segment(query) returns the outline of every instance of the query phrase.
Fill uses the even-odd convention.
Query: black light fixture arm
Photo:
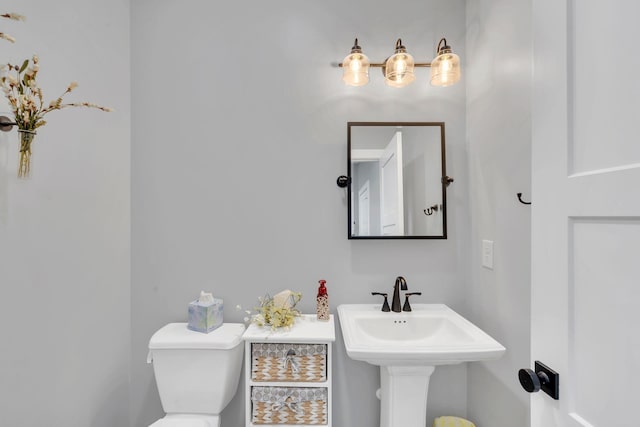
[[[406,52],[406,48],[402,44],[401,38],[398,38],[395,47],[395,53],[402,52]],[[358,44],[358,39],[356,38],[353,46],[351,52],[354,53],[358,52],[358,53],[362,52],[361,48]],[[384,68],[386,64],[386,61],[379,63],[370,63],[368,67],[380,68]],[[421,63],[414,63],[414,67],[431,67],[431,62],[423,62]],[[342,63],[338,63],[338,67],[342,68],[344,63],[340,62]]]
[[[436,50],[436,56],[437,56],[443,53],[451,52],[451,47],[447,43],[446,38],[441,38],[438,43]],[[395,48],[397,53],[400,49],[402,51],[406,51],[406,48],[402,44],[401,38],[397,39]],[[351,52],[353,53],[358,52],[362,52],[361,48],[358,44],[358,39],[356,38],[353,46]],[[416,62],[413,67],[430,67],[432,66],[431,62]],[[381,68],[385,67],[385,62],[380,63],[370,63],[368,67]],[[341,61],[337,66],[342,69],[343,63]]]
[[[414,63],[414,67],[431,67],[431,63],[429,62],[425,62],[421,63]],[[371,63],[370,62],[369,67],[376,68],[383,68],[385,67],[385,63]],[[337,66],[341,68],[343,67],[343,63],[342,62],[337,64]]]
[[[441,38],[437,46],[436,53],[436,55],[439,55],[443,53],[447,53],[451,52],[451,47],[447,45],[447,43],[446,38]]]

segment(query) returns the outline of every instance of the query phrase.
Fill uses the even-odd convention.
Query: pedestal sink
[[[424,427],[426,423],[426,409],[429,380],[436,366],[441,365],[484,360],[497,359],[505,352],[505,348],[486,333],[444,304],[414,304],[411,312],[381,312],[381,305],[367,304],[346,304],[338,306],[339,319],[347,353],[350,358],[380,366],[381,382],[380,394],[381,406],[381,427]]]

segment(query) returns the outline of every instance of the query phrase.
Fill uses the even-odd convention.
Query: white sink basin
[[[381,305],[367,304],[347,304],[338,306],[338,313],[346,351],[350,358],[380,366],[380,388],[377,394],[381,401],[380,427],[424,427],[426,423],[426,410],[429,379],[436,366],[499,358],[506,351],[503,346],[470,322],[444,304],[414,304],[411,312],[381,312]]]
[[[503,346],[469,321],[445,305],[441,304],[413,304],[411,312],[381,312],[380,305],[368,304],[347,304],[338,306],[339,318],[347,353],[352,359],[364,361],[375,365],[412,366],[419,365],[432,366],[498,358],[506,351]]]

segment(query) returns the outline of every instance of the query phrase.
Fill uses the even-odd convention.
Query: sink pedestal
[[[380,392],[381,408],[380,427],[424,427],[426,423],[427,396],[430,377],[436,366],[380,366],[381,387]]]
[[[472,323],[445,305],[441,304],[414,304],[412,312],[383,312],[379,304],[344,304],[337,307],[346,350],[351,359],[366,362],[380,367],[381,379],[380,399],[381,403],[381,427],[425,427],[428,388],[430,378],[436,366],[456,364],[473,361],[497,359],[506,351],[504,347]]]

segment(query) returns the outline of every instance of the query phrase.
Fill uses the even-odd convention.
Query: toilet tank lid
[[[238,323],[225,323],[210,333],[203,333],[190,330],[187,327],[187,323],[170,323],[158,330],[151,338],[149,344],[149,349],[230,349],[235,347],[242,342],[242,336],[245,330],[245,325]]]

